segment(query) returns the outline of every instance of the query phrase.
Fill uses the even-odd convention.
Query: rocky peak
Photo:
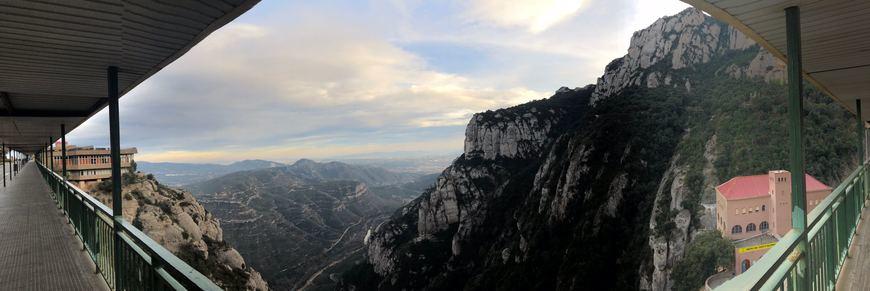
[[[598,79],[596,88],[591,100],[592,104],[600,99],[620,92],[626,87],[634,85],[639,86],[646,82],[648,87],[656,87],[662,84],[671,85],[670,75],[655,76],[655,72],[647,72],[663,61],[667,61],[666,68],[672,70],[687,68],[693,65],[707,63],[717,54],[730,50],[743,50],[756,45],[753,41],[735,29],[711,18],[695,8],[689,8],[676,15],[661,18],[648,27],[633,34],[627,54],[621,58],[614,60],[606,67],[604,75]]]
[[[466,128],[464,154],[466,158],[482,158],[486,160],[493,160],[497,158],[519,159],[535,157],[540,154],[542,145],[552,134],[554,126],[563,120],[567,112],[572,109],[567,106],[536,106],[541,102],[533,102],[525,105],[474,114]],[[577,102],[572,96],[588,94],[595,87],[591,85],[583,88],[576,88],[560,87],[552,98],[556,100],[571,100],[567,102]]]

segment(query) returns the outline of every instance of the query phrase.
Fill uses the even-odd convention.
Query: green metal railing
[[[112,210],[41,164],[37,163],[42,175],[52,190],[51,194],[60,209],[66,213],[69,223],[73,225],[76,236],[82,241],[82,245],[111,289],[118,290],[221,290],[213,282],[154,241],[131,224],[123,220],[119,221],[123,229],[119,233],[120,241],[116,241],[112,221],[113,217]],[[121,243],[121,256],[116,258],[114,252],[114,243]],[[115,270],[114,263],[116,259],[120,260],[121,270]],[[121,282],[115,282],[115,272],[121,272]]]
[[[867,201],[866,165],[858,168],[808,215],[808,230],[805,234],[795,230],[789,232],[754,265],[744,273],[728,281],[716,289],[721,290],[834,290],[841,267],[845,260],[860,219],[861,213]],[[807,245],[805,250],[799,249],[803,234],[807,236]],[[805,264],[806,268],[797,268]]]

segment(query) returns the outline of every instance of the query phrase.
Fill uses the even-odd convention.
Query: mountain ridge
[[[203,181],[233,172],[264,168],[284,166],[286,164],[265,160],[254,159],[237,161],[229,164],[195,163],[157,162],[137,161],[137,169],[155,175],[157,179],[168,185],[176,187]]]

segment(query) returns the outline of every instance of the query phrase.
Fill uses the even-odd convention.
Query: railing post
[[[3,142],[2,145],[2,162],[3,182],[3,186],[6,187],[6,153],[5,142]]]
[[[65,124],[61,124],[61,150],[62,176],[65,182],[67,179],[67,160],[66,145],[66,141],[65,136],[66,132],[65,128]]]
[[[861,99],[856,99],[856,110],[857,132],[859,144],[858,154],[859,156],[859,168],[862,168],[859,180],[861,184],[859,190],[863,192],[859,194],[860,201],[855,201],[860,205],[858,213],[858,217],[861,218],[863,212],[862,210],[866,200],[865,198],[868,188],[868,179],[864,167],[866,160],[866,147],[865,143],[867,138],[866,134],[865,123],[863,119]]]
[[[792,228],[800,233],[799,243],[795,251],[797,260],[795,265],[796,271],[795,286],[794,290],[806,290],[810,286],[809,277],[807,273],[807,232],[806,193],[805,168],[803,142],[803,105],[802,94],[803,86],[802,79],[800,13],[799,7],[793,6],[785,8],[787,47],[788,104],[790,173],[792,181]]]
[[[863,139],[864,135],[863,134],[864,127],[862,117],[861,99],[856,99],[856,113],[857,129],[856,127],[859,142],[858,145],[859,165],[863,165],[865,160],[864,142]]]
[[[110,66],[107,70],[109,114],[110,128],[110,146],[111,160],[113,212],[114,254],[113,261],[115,279],[114,286],[116,290],[124,290],[123,278],[125,273],[123,269],[122,256],[122,244],[124,243],[120,236],[122,228],[121,221],[123,220],[122,199],[121,194],[122,188],[122,184],[120,165],[120,142],[119,123],[118,68],[114,66]]]

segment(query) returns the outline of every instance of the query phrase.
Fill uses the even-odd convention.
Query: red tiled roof
[[[743,176],[735,177],[715,188],[728,200],[736,199],[744,199],[764,196],[768,195],[769,185],[769,174],[761,174],[763,175]],[[831,188],[809,175],[805,173],[807,192],[831,189]]]

